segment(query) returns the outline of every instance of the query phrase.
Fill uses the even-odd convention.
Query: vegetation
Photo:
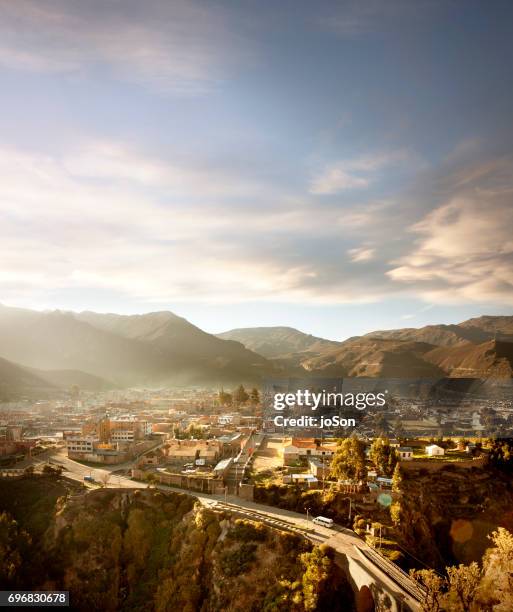
[[[390,444],[388,438],[376,438],[371,445],[369,454],[369,458],[378,472],[378,473],[387,477],[391,477],[398,462],[398,456],[396,450]]]
[[[513,610],[513,534],[503,528],[499,528],[488,537],[494,545],[485,553],[480,567],[477,562],[473,562],[468,565],[462,564],[446,568],[446,576],[439,574],[433,570],[413,570],[409,573],[422,587],[426,593],[422,608],[424,612],[437,612],[441,610],[453,612],[478,612],[482,610]]]
[[[40,480],[60,484],[53,479],[34,478],[2,483],[3,492],[0,499],[0,561],[0,581],[8,586],[41,589],[69,590],[73,608],[79,611],[100,610],[107,612],[147,610],[151,612],[215,610],[240,611],[249,610],[305,612],[330,609],[334,612],[354,609],[350,587],[334,561],[330,549],[317,548],[298,536],[273,530],[253,521],[235,520],[225,513],[203,508],[190,496],[151,489],[118,491],[111,489],[97,489],[69,500],[66,492],[51,504],[41,505],[30,491],[33,486],[41,493]],[[12,497],[13,490],[27,492],[15,501]],[[30,521],[35,509],[45,517]],[[45,559],[45,564],[36,563],[37,556]]]
[[[341,480],[349,480],[353,482],[357,482],[366,478],[367,474],[365,451],[365,444],[355,436],[350,437],[339,440],[336,453],[333,458],[331,466],[332,475]]]

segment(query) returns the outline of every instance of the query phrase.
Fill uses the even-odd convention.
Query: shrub
[[[228,539],[237,540],[242,542],[261,541],[265,541],[266,537],[266,533],[265,529],[261,523],[253,523],[239,519],[235,521],[235,525],[227,534]]]
[[[248,570],[250,565],[255,559],[255,552],[257,548],[257,544],[243,543],[234,550],[230,550],[223,553],[220,558],[220,563],[223,573],[228,577],[234,577],[239,575]]]

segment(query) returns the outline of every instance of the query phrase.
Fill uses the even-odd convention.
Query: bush
[[[266,537],[266,532],[264,526],[260,523],[256,524],[239,519],[235,521],[235,525],[227,534],[227,538],[244,542],[259,541],[265,541]]]
[[[395,563],[399,564],[404,560],[404,556],[402,552],[398,550],[393,550],[389,552],[388,557],[389,559]]]
[[[223,553],[220,558],[220,563],[223,573],[228,577],[234,577],[239,575],[248,570],[250,565],[255,559],[255,552],[257,548],[256,544],[244,543],[234,550],[230,550]]]

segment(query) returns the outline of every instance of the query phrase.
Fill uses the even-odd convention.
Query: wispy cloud
[[[48,0],[41,2],[34,0],[0,0],[0,63],[7,68],[37,72],[70,73],[85,74],[107,69],[117,79],[146,86],[158,91],[182,95],[197,95],[209,90],[233,70],[240,58],[246,54],[241,39],[229,25],[227,16],[220,7],[213,8],[195,1],[177,0],[148,0],[143,3],[133,0],[105,2],[94,0],[83,2],[75,0]]]
[[[407,161],[407,154],[403,151],[392,151],[384,153],[363,156],[352,159],[341,160],[328,164],[310,181],[310,193],[317,195],[330,195],[349,190],[368,188],[378,177],[379,173],[384,167]]]
[[[401,283],[414,285],[419,293],[431,300],[439,302],[456,302],[464,300],[483,301],[502,301],[513,305],[513,217],[511,213],[513,197],[513,158],[503,158],[472,165],[453,174],[451,187],[450,181],[446,181],[445,189],[451,192],[444,202],[426,214],[424,218],[411,227],[411,231],[417,238],[411,249],[397,261],[388,274],[391,279]]]
[[[362,247],[356,248],[348,250],[348,253],[352,262],[366,262],[372,260],[375,256],[375,249],[371,248]]]

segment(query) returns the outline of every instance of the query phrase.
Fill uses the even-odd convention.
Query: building
[[[99,437],[91,436],[77,435],[79,436],[68,436],[66,439],[66,444],[69,457],[72,454],[86,454],[93,453],[100,441]]]
[[[290,462],[296,461],[301,457],[309,458],[310,457],[322,457],[331,458],[336,451],[336,444],[323,444],[312,438],[307,438],[303,439],[299,438],[293,438],[284,444],[283,449],[283,456],[284,464],[288,464]]]
[[[310,473],[318,479],[325,479],[329,477],[330,473],[330,468],[328,460],[310,456],[308,459],[308,464]]]
[[[413,451],[412,447],[406,446],[404,447],[398,447],[397,449],[398,457],[399,455],[399,460],[404,461],[412,460],[413,458]]]
[[[288,484],[305,485],[309,488],[312,486],[317,486],[318,480],[313,474],[309,473],[301,473],[297,474],[284,475],[283,479],[283,483]]]
[[[140,465],[158,465],[163,462],[164,457],[164,453],[159,449],[146,453],[141,456],[138,463]]]
[[[171,439],[166,445],[166,454],[168,459],[172,459],[186,461],[193,461],[200,458],[204,459],[209,463],[216,463],[221,454],[222,448],[222,443],[217,440],[185,440]]]
[[[445,453],[445,449],[435,444],[433,444],[425,447],[425,451],[428,456],[443,456]]]

